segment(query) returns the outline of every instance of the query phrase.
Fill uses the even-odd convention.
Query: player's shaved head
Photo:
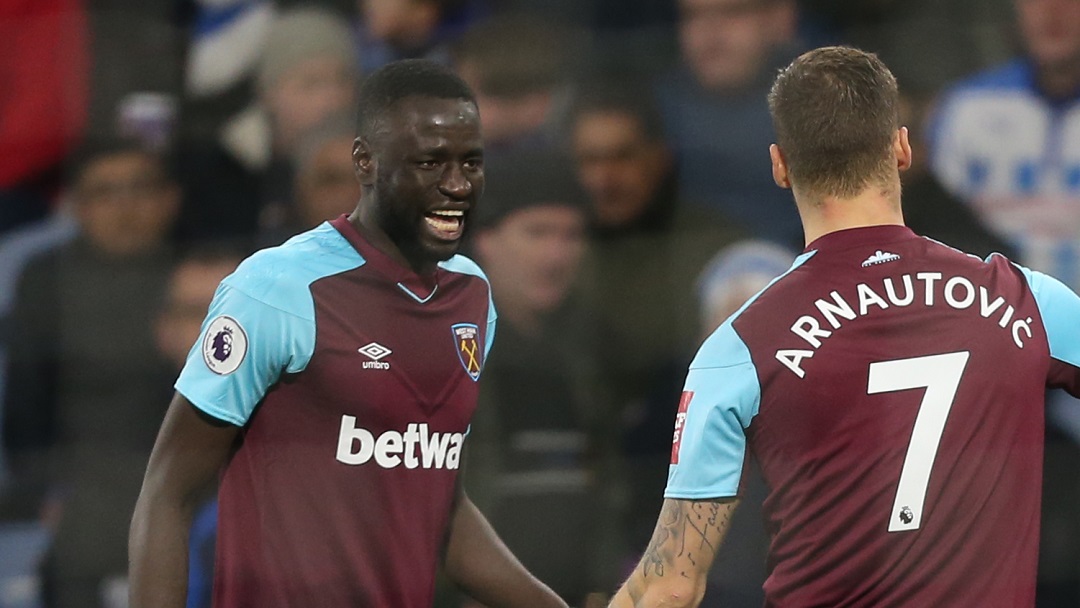
[[[411,59],[391,63],[377,70],[365,79],[359,94],[357,133],[358,137],[369,138],[377,131],[379,122],[401,100],[411,97],[424,97],[440,99],[460,99],[476,105],[475,96],[467,84],[450,69],[433,61],[421,59]]]
[[[792,180],[801,188],[817,196],[853,197],[873,183],[890,184],[898,168],[891,148],[899,126],[899,97],[896,78],[875,54],[848,47],[825,47],[810,51],[800,56],[778,74],[768,98],[778,144],[784,155]]]

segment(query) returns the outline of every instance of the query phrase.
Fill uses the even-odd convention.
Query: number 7
[[[873,394],[919,388],[926,388],[915,422],[901,472],[896,494],[889,520],[888,532],[916,530],[920,527],[931,469],[935,460],[940,440],[962,375],[970,354],[966,351],[905,359],[870,363],[867,394]]]

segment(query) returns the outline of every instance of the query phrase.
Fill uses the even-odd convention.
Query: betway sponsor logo
[[[363,465],[374,459],[375,463],[384,468],[393,468],[404,465],[407,469],[423,468],[428,469],[435,468],[458,469],[464,437],[464,433],[443,433],[430,431],[427,423],[409,423],[404,433],[392,430],[385,431],[376,438],[370,430],[356,426],[356,417],[343,414],[339,435],[336,460],[349,465]]]

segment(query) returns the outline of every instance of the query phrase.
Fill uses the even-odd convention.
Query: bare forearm
[[[185,607],[188,576],[188,543],[192,509],[183,506],[164,504],[141,497],[137,506],[131,527],[129,542],[130,577],[130,603],[132,608],[181,608]]]
[[[728,526],[730,519],[738,500],[730,499],[694,501],[666,499],[651,540],[639,564],[611,602],[610,608],[681,607],[699,605],[704,595],[707,574]]]
[[[565,608],[566,604],[549,588],[530,574],[512,554],[497,536],[494,530],[471,501],[464,494],[452,518],[445,563],[447,576],[476,600],[492,608]]]
[[[224,463],[238,433],[238,428],[219,421],[212,421],[178,393],[171,404],[151,456],[131,526],[129,539],[130,583],[129,597],[132,608],[184,608],[186,601],[190,526],[195,508],[209,495],[214,477]]]

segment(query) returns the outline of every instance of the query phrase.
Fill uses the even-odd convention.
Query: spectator
[[[679,0],[680,15],[678,29],[682,60],[679,68],[661,77],[658,88],[668,134],[675,147],[683,194],[691,200],[721,211],[746,227],[753,235],[790,246],[802,244],[798,217],[790,195],[775,187],[766,162],[762,162],[774,137],[766,105],[766,93],[772,70],[788,60],[796,43],[796,12],[793,0]]]
[[[300,137],[292,160],[296,171],[293,187],[293,202],[289,209],[288,219],[281,230],[266,235],[261,239],[265,245],[279,244],[288,237],[314,227],[320,223],[349,212],[355,207],[362,192],[351,161],[352,148],[355,136],[355,124],[351,117],[341,114],[329,118]]]
[[[513,147],[536,148],[552,143],[553,117],[565,94],[565,87],[573,53],[574,37],[552,24],[534,17],[510,15],[498,17],[473,28],[461,38],[452,50],[453,63],[464,80],[476,91],[487,150],[492,154]]]
[[[605,495],[599,453],[602,442],[595,431],[607,426],[597,389],[596,324],[573,295],[586,246],[586,218],[583,196],[574,180],[572,166],[544,154],[515,154],[491,165],[480,226],[474,240],[475,251],[488,276],[501,323],[492,354],[485,367],[480,399],[472,430],[467,486],[508,546],[530,570],[574,606],[591,590],[612,586],[614,577],[597,581],[605,562],[600,555],[609,526],[602,525],[599,508]]]
[[[185,155],[184,180],[192,205],[188,206],[182,221],[184,234],[192,238],[214,239],[283,229],[287,222],[294,172],[292,161],[301,135],[336,113],[351,111],[354,103],[359,73],[355,51],[355,40],[347,22],[331,13],[313,8],[300,8],[280,13],[271,23],[257,67],[257,94],[255,103],[227,123],[222,131],[220,144],[223,149],[196,149]],[[224,180],[225,193],[220,192]]]
[[[729,222],[705,209],[689,205],[679,198],[676,170],[671,152],[664,139],[658,110],[641,90],[619,84],[601,85],[583,91],[570,112],[569,134],[579,176],[588,194],[588,212],[592,253],[585,283],[595,310],[602,311],[611,336],[600,345],[616,408],[623,453],[633,474],[627,479],[632,511],[626,513],[627,541],[642,546],[652,529],[666,475],[666,452],[670,452],[672,410],[678,402],[683,368],[699,338],[698,313],[694,295],[694,281],[708,260],[739,233]]]
[[[931,121],[931,167],[948,190],[971,205],[986,224],[1017,247],[1023,264],[1052,274],[1075,289],[1080,287],[1080,38],[1080,4],[1066,0],[1014,0],[1026,55],[952,85],[943,95],[937,112]]]
[[[663,138],[660,116],[643,92],[630,87],[602,85],[584,92],[574,106],[569,122],[571,143],[581,181],[588,194],[591,238],[593,242],[592,276],[589,282],[598,308],[606,314],[618,343],[605,358],[614,368],[627,400],[644,393],[661,365],[688,357],[698,340],[697,315],[693,292],[695,278],[713,254],[736,237],[737,231],[727,220],[679,199],[676,170],[671,151]]]
[[[153,320],[171,263],[168,235],[179,204],[179,192],[160,157],[127,141],[92,144],[78,157],[71,179],[71,196],[80,233],[75,241],[40,255],[28,263],[19,282],[12,317],[7,391],[4,396],[4,440],[14,475],[7,515],[26,518],[43,513],[57,530],[44,567],[45,594],[49,607],[98,606],[126,572],[127,528],[148,456],[163,414],[162,373],[154,349]]]

